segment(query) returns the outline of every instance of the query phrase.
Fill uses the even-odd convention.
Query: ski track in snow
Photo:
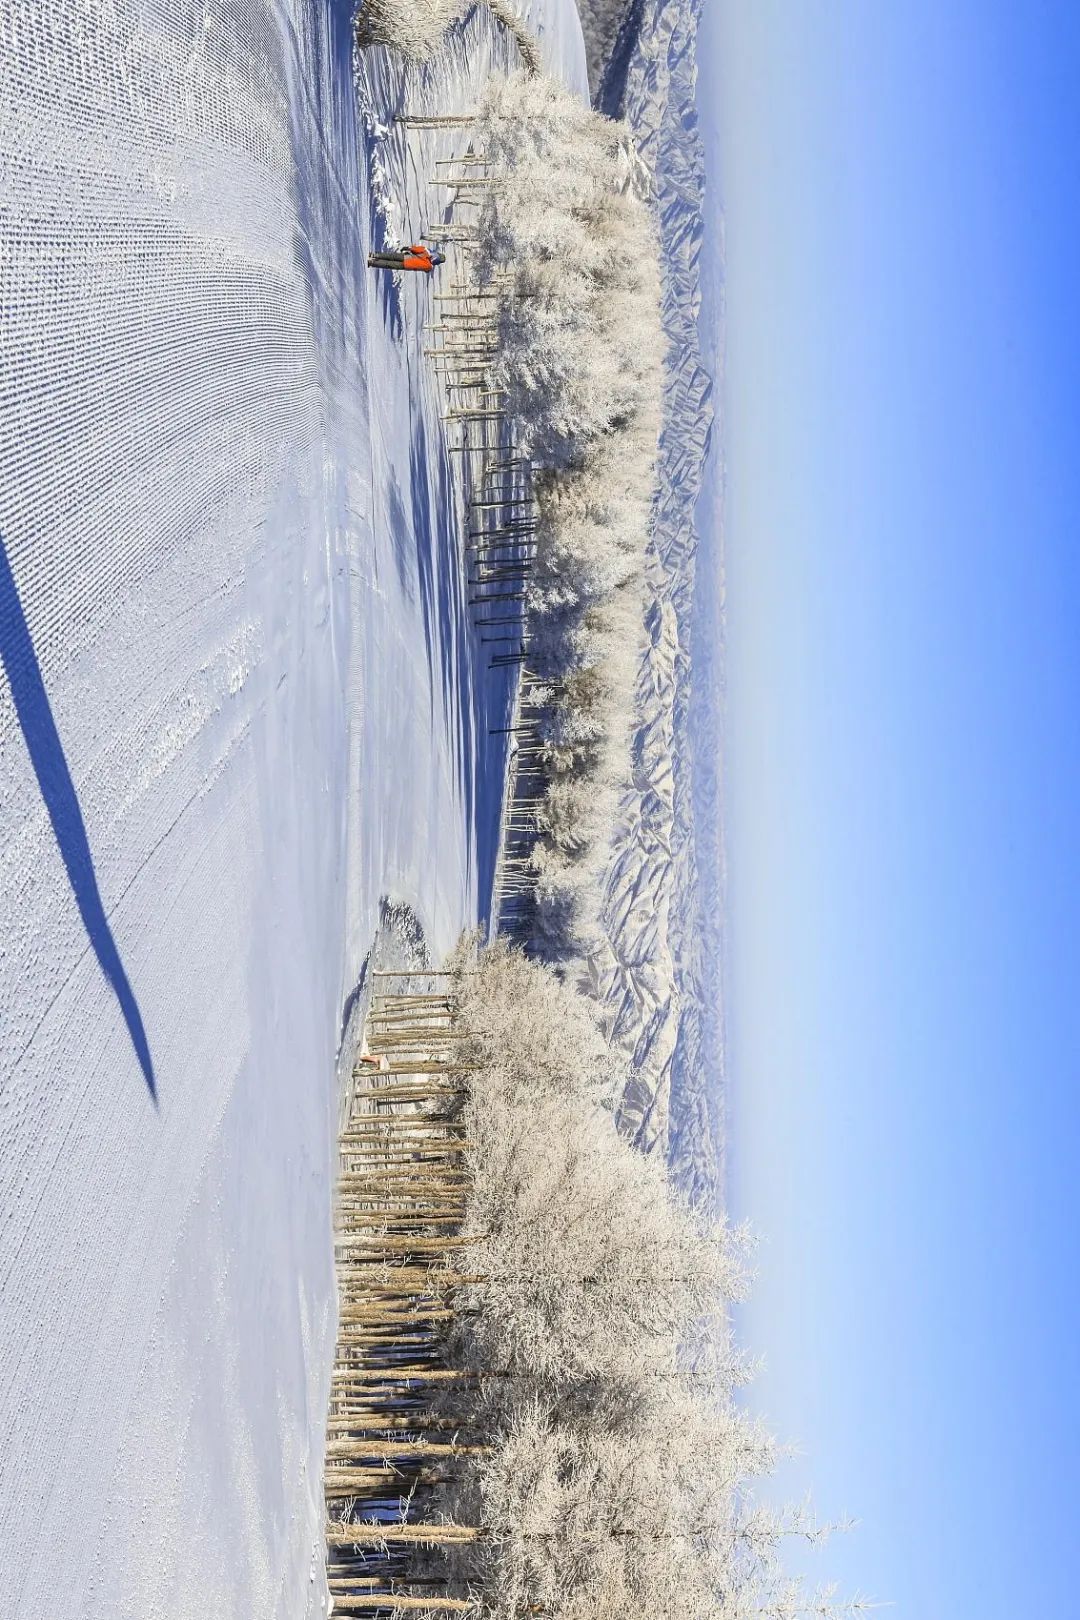
[[[335,1331],[330,1195],[339,1035],[387,894],[413,908],[436,958],[478,917],[490,885],[504,759],[486,737],[507,711],[508,683],[476,662],[465,610],[437,389],[420,351],[431,288],[419,276],[402,288],[363,273],[375,210],[366,175],[379,139],[356,115],[348,7],[334,1],[182,0],[175,6],[14,0],[0,12],[0,313],[4,357],[0,404],[0,1006],[0,1615],[153,1620],[303,1616],[324,1612],[321,1473],[326,1401]],[[475,105],[479,66],[510,49],[479,11],[419,86],[449,112]],[[576,19],[562,0],[534,16],[548,60],[580,88],[585,71]],[[399,125],[383,142],[410,231],[430,202]],[[407,87],[384,60],[379,89]]]

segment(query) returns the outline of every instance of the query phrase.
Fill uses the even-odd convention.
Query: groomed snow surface
[[[438,390],[421,352],[432,287],[421,277],[375,280],[361,266],[396,199],[405,236],[423,230],[438,205],[424,178],[451,137],[408,136],[393,112],[468,110],[489,65],[509,64],[512,48],[481,9],[419,80],[377,56],[353,88],[348,4],[10,0],[0,11],[0,1510],[0,1616],[97,1620],[291,1619],[323,1610],[321,1461],[334,1323],[330,1196],[338,1046],[386,896],[411,906],[436,957],[485,911],[491,879],[504,759],[487,727],[502,723],[511,697],[505,676],[489,674],[464,606],[451,461],[445,451]],[[580,28],[568,1],[532,13],[547,61],[583,88]]]

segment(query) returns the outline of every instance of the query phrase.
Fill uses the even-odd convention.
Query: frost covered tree
[[[365,1073],[344,1138],[336,1236],[342,1286],[325,1492],[339,1506],[328,1527],[335,1611],[405,1608],[434,1616],[468,1611],[491,1620],[541,1614],[556,1620],[750,1620],[840,1616],[845,1606],[787,1577],[782,1550],[791,1536],[817,1540],[822,1533],[805,1509],[777,1510],[758,1499],[754,1484],[774,1468],[777,1446],[737,1396],[748,1370],[733,1346],[728,1308],[746,1284],[742,1235],[703,1221],[677,1197],[661,1166],[622,1140],[607,1102],[616,1075],[590,1000],[544,966],[501,944],[480,953],[466,940],[433,992],[377,994],[367,1036],[392,1069]]]
[[[501,944],[482,955],[475,975],[461,980],[461,1014],[470,1031],[463,1055],[470,1065],[469,1095],[462,1116],[470,1151],[471,1192],[465,1230],[470,1237],[471,1282],[463,1288],[462,1351],[474,1364],[529,1372],[554,1390],[575,1382],[607,1378],[631,1383],[674,1367],[675,1348],[706,1315],[717,1315],[743,1288],[744,1268],[739,1238],[722,1226],[705,1224],[675,1196],[660,1162],[643,1157],[619,1136],[606,1102],[618,1069],[597,1025],[592,1002],[544,967]]]
[[[356,14],[356,39],[360,46],[382,44],[398,50],[416,62],[427,62],[438,52],[448,29],[468,12],[472,0],[363,0]],[[516,40],[524,68],[532,74],[540,69],[540,56],[536,43],[508,0],[481,0],[494,17]]]
[[[520,1097],[556,1099],[572,1096],[598,1100],[613,1097],[622,1085],[624,1063],[609,1047],[601,1029],[594,1002],[573,993],[559,979],[499,939],[480,954],[468,975],[463,965],[471,959],[472,941],[466,941],[451,960],[451,969],[461,974],[456,987],[461,1023],[469,1032],[463,1047],[463,1060],[475,1066],[471,1093],[479,1108],[512,1107]]]
[[[503,305],[499,325],[502,376],[525,442],[539,465],[558,467],[579,465],[589,440],[607,432],[624,432],[639,418],[650,428],[655,445],[663,349],[656,242],[649,208],[627,183],[632,168],[627,133],[622,125],[593,112],[551,78],[518,76],[492,80],[479,116],[477,135],[497,184],[492,185],[480,214],[477,251],[482,275],[510,274],[515,294]]]
[[[534,864],[536,910],[532,944],[549,959],[566,962],[587,957],[595,928],[607,843],[627,777],[632,697],[642,643],[642,577],[650,526],[664,359],[656,243],[649,201],[640,184],[641,168],[624,127],[591,111],[549,78],[493,80],[480,113],[477,136],[493,179],[480,211],[477,250],[481,278],[501,288],[497,372],[520,443],[538,469],[535,545],[526,592],[531,670],[550,683],[536,726],[548,783],[538,817],[540,838]]]
[[[748,1468],[766,1470],[772,1462],[767,1450],[756,1450],[750,1422],[733,1407],[711,1411],[708,1421],[690,1398],[646,1408],[632,1428],[612,1427],[597,1419],[593,1407],[580,1419],[568,1418],[564,1410],[540,1398],[518,1403],[493,1449],[477,1467],[468,1508],[488,1530],[482,1581],[488,1613],[507,1617],[524,1612],[571,1614],[584,1611],[660,1613],[692,1620],[708,1610],[709,1583],[722,1584],[728,1573],[705,1554],[706,1539],[723,1549],[730,1525],[729,1490]],[[715,1468],[713,1494],[706,1508],[684,1489],[685,1481],[703,1479]]]
[[[356,15],[356,38],[359,45],[382,44],[400,51],[415,61],[429,60],[438,50],[447,29],[462,16],[467,7],[467,0],[362,0]]]
[[[618,1136],[610,1115],[597,1104],[578,1097],[519,1099],[505,1111],[479,1093],[469,1105],[467,1129],[478,1147],[468,1230],[477,1234],[470,1261],[485,1280],[466,1289],[469,1312],[464,1329],[476,1354],[492,1365],[529,1368],[556,1386],[561,1380],[616,1376],[629,1379],[665,1366],[680,1333],[718,1300],[738,1291],[740,1269],[726,1232],[704,1230],[668,1190],[660,1165],[641,1156]]]

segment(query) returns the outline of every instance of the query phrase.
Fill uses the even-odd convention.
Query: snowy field
[[[423,278],[377,284],[361,267],[375,230],[421,231],[441,206],[426,182],[438,144],[390,122],[398,110],[467,111],[488,68],[512,58],[504,35],[481,10],[419,81],[378,55],[353,89],[348,5],[235,1],[10,3],[0,11],[0,972],[0,1617],[296,1617],[323,1609],[321,1475],[324,1413],[334,1337],[330,1167],[340,1031],[388,896],[413,908],[436,957],[487,908],[504,763],[488,732],[511,700],[505,677],[488,673],[464,606],[453,485],[436,386],[421,353],[431,289]],[[581,32],[569,0],[532,12],[547,63],[584,90]]]

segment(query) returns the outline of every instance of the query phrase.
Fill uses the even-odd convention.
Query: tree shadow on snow
[[[2,537],[0,535],[0,658],[8,679],[16,713],[83,925],[102,972],[113,989],[151,1098],[157,1100],[155,1076],[146,1033],[136,999],[119,954],[100,893],[82,812],[55,721]]]
[[[462,596],[462,567],[459,554],[454,495],[440,445],[431,443],[423,415],[415,414],[410,449],[410,471],[417,572],[426,651],[432,685],[439,680],[450,712],[458,721],[458,773],[469,821],[474,811],[473,776],[468,764],[476,751],[467,611]],[[432,499],[432,479],[436,488]]]
[[[475,832],[480,921],[485,924],[497,856],[505,761],[505,737],[490,738],[488,727],[506,723],[510,673],[487,668],[488,648],[474,632],[467,601],[469,558],[461,556],[454,486],[441,442],[432,443],[422,414],[414,417],[410,455],[410,470],[417,576],[431,689],[440,682],[448,710],[457,720],[457,772],[467,820]]]
[[[399,485],[394,467],[390,466],[387,472],[387,513],[386,520],[390,535],[395,564],[403,587],[411,598],[414,594],[412,588],[414,575],[413,565],[416,549],[410,518]]]

